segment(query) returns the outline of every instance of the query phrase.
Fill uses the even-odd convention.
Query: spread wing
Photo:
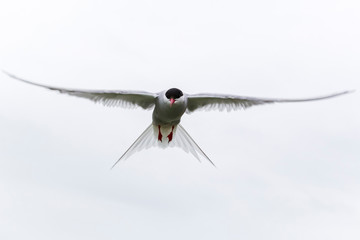
[[[6,72],[3,72],[10,77],[23,82],[33,85],[45,88],[69,95],[88,99],[94,102],[103,104],[105,106],[135,107],[138,106],[142,107],[144,109],[151,109],[154,105],[157,94],[147,92],[137,91],[121,91],[123,90],[108,91],[100,90],[102,91],[91,90],[87,90],[71,89],[54,87],[40,84],[31,82]]]
[[[318,97],[298,99],[288,99],[266,98],[262,98],[242,96],[231,95],[213,94],[198,94],[188,95],[187,98],[188,104],[187,108],[187,112],[190,113],[196,110],[204,109],[207,110],[218,110],[222,111],[225,110],[229,111],[234,110],[245,109],[257,105],[276,103],[291,102],[299,102],[312,101],[326,99],[338,96],[352,92],[353,91],[345,91],[337,93]]]

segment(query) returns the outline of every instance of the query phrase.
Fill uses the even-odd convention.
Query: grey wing
[[[107,91],[103,90],[99,91],[93,90],[87,90],[71,89],[54,87],[40,84],[31,82],[27,80],[23,79],[11,74],[4,71],[8,76],[17,80],[33,85],[60,92],[61,93],[69,95],[88,99],[94,102],[103,104],[105,106],[135,107],[138,106],[142,107],[144,109],[149,109],[154,106],[157,95],[158,94],[146,92],[140,91],[123,91],[119,90],[113,91]]]
[[[257,105],[276,103],[287,102],[299,102],[312,101],[326,99],[338,96],[352,92],[353,91],[345,91],[337,93],[318,97],[298,99],[288,99],[266,98],[262,98],[242,96],[231,95],[211,94],[199,94],[187,95],[187,112],[190,113],[196,110],[204,109],[207,110],[218,110],[222,111],[225,110],[229,111],[234,110],[245,109]]]

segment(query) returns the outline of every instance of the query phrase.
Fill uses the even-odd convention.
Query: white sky
[[[195,158],[178,149],[152,149],[136,154],[109,172],[110,167],[151,122],[151,111],[105,108],[85,100],[62,95],[21,83],[0,74],[0,239],[265,239],[360,239],[360,123],[359,92],[331,100],[308,103],[270,105],[232,113],[199,112],[183,117],[182,124],[218,167],[214,168],[207,162],[199,163]],[[156,92],[175,86],[188,93],[212,92],[264,97],[310,97],[350,89],[360,89],[360,2],[355,0],[251,1],[87,1],[3,0],[0,4],[0,68],[32,81],[63,87],[94,89],[134,89]]]

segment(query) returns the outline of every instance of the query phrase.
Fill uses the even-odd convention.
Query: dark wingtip
[[[38,85],[31,82],[24,79],[20,78],[13,74],[6,71],[2,69],[2,72],[8,76],[14,79],[27,83],[36,85]]]
[[[1,69],[2,72],[10,77],[14,77],[12,78],[16,77],[12,74],[3,69]]]
[[[121,156],[112,166],[110,169],[111,170],[119,163],[122,158]]]

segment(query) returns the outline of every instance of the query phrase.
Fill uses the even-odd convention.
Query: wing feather
[[[269,98],[262,98],[242,96],[231,95],[211,94],[195,94],[187,96],[187,112],[190,113],[196,110],[219,110],[221,111],[226,110],[228,111],[244,109],[257,105],[276,103],[287,102],[299,102],[312,101],[326,99],[338,96],[352,92],[353,91],[345,91],[327,95],[318,97],[297,99],[291,99]]]
[[[124,91],[120,90],[110,91],[102,90],[98,91],[94,90],[85,90],[75,89],[61,88],[40,84],[31,82],[27,80],[23,79],[11,74],[4,71],[4,73],[10,77],[23,82],[51,90],[56,91],[60,93],[78,97],[88,99],[96,103],[100,103],[105,106],[114,107],[120,107],[131,108],[139,106],[145,109],[149,109],[154,106],[157,95],[158,94],[141,91]]]

